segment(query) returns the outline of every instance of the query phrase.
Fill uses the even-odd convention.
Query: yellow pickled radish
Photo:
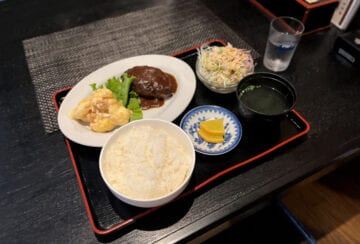
[[[198,129],[198,132],[199,136],[207,142],[212,143],[220,143],[224,142],[224,137],[222,136],[214,135],[210,134],[205,131],[200,129],[199,131]]]
[[[224,142],[224,137],[225,131],[223,123],[223,119],[215,119],[213,120],[209,120],[201,122],[200,123],[200,128],[198,131],[199,136],[206,141],[212,143],[220,143]]]
[[[200,123],[200,128],[210,134],[215,135],[224,136],[225,132],[225,131],[223,123],[223,119],[211,119],[213,120],[209,120],[201,122]]]

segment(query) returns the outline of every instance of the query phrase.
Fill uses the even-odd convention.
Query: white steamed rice
[[[143,126],[133,127],[124,134],[115,139],[114,143],[105,151],[103,164],[102,168],[104,176],[110,185],[117,191],[125,196],[137,199],[151,199],[160,197],[166,195],[174,190],[183,183],[189,173],[191,160],[190,154],[182,145],[177,142],[177,138],[159,128],[154,128],[144,124]]]

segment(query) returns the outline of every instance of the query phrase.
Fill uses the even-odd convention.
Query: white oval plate
[[[61,132],[69,139],[79,144],[94,147],[102,147],[110,136],[115,132],[113,131],[105,133],[97,133],[91,130],[89,126],[84,125],[75,120],[69,118],[68,113],[73,108],[83,99],[91,96],[92,90],[90,86],[91,83],[104,84],[109,78],[121,76],[127,69],[137,66],[146,65],[156,67],[167,73],[171,74],[176,78],[178,86],[176,93],[170,98],[165,101],[164,105],[159,108],[154,108],[143,111],[143,118],[154,118],[163,119],[168,121],[172,121],[183,112],[190,102],[194,94],[196,87],[196,77],[191,67],[186,63],[180,59],[171,56],[161,55],[141,55],[120,60],[107,65],[93,72],[84,78],[73,87],[66,96],[60,107],[58,114],[58,122]]]
[[[222,107],[213,105],[203,105],[192,109],[185,114],[180,123],[180,127],[189,135],[193,142],[195,150],[200,153],[207,155],[219,155],[224,154],[230,151],[236,147],[240,141],[242,136],[242,127],[240,122],[234,114],[230,111]],[[201,121],[213,119],[221,119],[222,117],[225,129],[224,143],[209,143],[205,141],[198,135],[199,125]]]

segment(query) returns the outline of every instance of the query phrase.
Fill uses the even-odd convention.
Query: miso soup
[[[262,85],[256,85],[258,86],[251,85],[242,91],[239,95],[241,100],[245,106],[254,111],[263,114],[272,115],[279,114],[283,112],[288,109],[291,105],[286,97],[279,91],[274,88]]]

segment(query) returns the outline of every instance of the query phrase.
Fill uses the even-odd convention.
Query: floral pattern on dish
[[[208,155],[219,155],[224,154],[232,150],[237,146],[241,139],[242,135],[242,128],[241,124],[235,115],[230,111],[222,107],[214,105],[202,105],[204,106],[199,106],[192,109],[185,114],[180,123],[180,127],[187,133],[193,142],[196,151],[203,154]],[[224,123],[225,132],[224,139],[224,143],[209,143],[203,140],[198,134],[200,122],[212,119],[219,119],[222,118]]]

